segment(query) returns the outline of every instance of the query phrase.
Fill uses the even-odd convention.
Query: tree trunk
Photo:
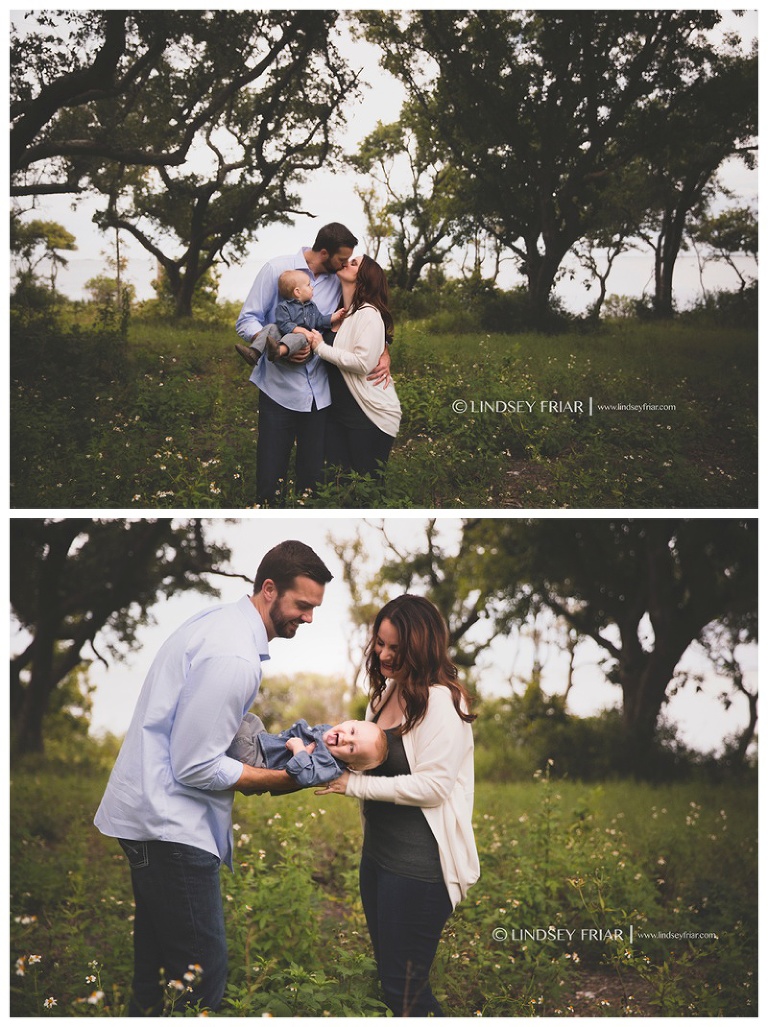
[[[30,680],[19,697],[11,732],[11,747],[15,754],[41,753],[43,749],[42,723],[51,690],[55,686],[53,669],[60,616],[60,578],[65,569],[70,547],[87,521],[72,518],[54,526],[49,537],[49,547],[40,571],[38,629],[35,634]]]
[[[668,671],[660,668],[651,668],[649,664],[636,673],[632,672],[622,676],[624,740],[623,759],[624,763],[623,770],[635,777],[643,779],[654,777],[651,756],[658,718],[665,698],[666,691],[671,675]]]
[[[174,295],[175,303],[174,318],[179,319],[192,319],[192,300],[194,292],[194,282],[190,285],[191,279],[188,272],[182,277],[179,290]]]
[[[747,751],[755,735],[758,717],[757,712],[758,697],[757,694],[749,692],[744,688],[740,690],[747,697],[749,705],[749,722],[746,728],[739,737],[735,758],[737,765],[743,766],[746,761],[746,757]]]
[[[528,269],[527,274],[529,303],[535,326],[545,325],[551,294],[563,255],[558,255],[549,251],[542,255],[529,247],[526,259]]]
[[[52,674],[53,648],[55,635],[52,624],[41,625],[35,648],[35,656],[29,681],[23,693],[23,697],[12,726],[11,750],[14,755],[41,754],[44,748],[42,726],[44,713],[47,708]]]
[[[674,315],[672,283],[676,258],[679,251],[680,242],[675,245],[673,237],[673,229],[670,218],[665,215],[663,228],[655,252],[655,288],[653,308],[655,316],[659,319],[671,319]]]

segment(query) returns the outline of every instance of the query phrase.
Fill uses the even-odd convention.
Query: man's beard
[[[275,637],[290,638],[294,637],[298,627],[302,622],[300,618],[287,618],[284,613],[282,607],[281,599],[279,596],[275,601],[270,612],[271,619]]]

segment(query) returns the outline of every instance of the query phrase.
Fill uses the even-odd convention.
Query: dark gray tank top
[[[363,854],[385,869],[405,877],[432,882],[441,882],[443,878],[437,842],[420,807],[370,800],[363,800],[364,832]],[[391,777],[411,773],[401,736],[392,729],[386,729],[389,748],[387,759],[381,765],[365,772],[370,775]]]

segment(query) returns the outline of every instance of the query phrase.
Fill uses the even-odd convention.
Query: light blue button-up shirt
[[[267,634],[262,619],[247,595],[237,603],[211,607],[189,619],[163,643],[149,670],[131,722],[94,821],[97,828],[107,836],[139,841],[154,840],[184,843],[213,853],[231,867],[233,851],[231,817],[234,786],[242,774],[243,764],[225,755],[246,713],[256,698],[262,677],[262,661],[269,659]]]
[[[341,287],[335,272],[315,276],[306,264],[305,247],[296,254],[275,258],[267,262],[258,274],[242,308],[236,323],[236,331],[248,344],[260,329],[275,320],[275,310],[280,300],[277,283],[280,275],[286,270],[299,269],[307,273],[314,288],[313,301],[323,315],[330,317],[341,304]],[[326,369],[321,358],[313,353],[303,365],[284,361],[259,360],[249,380],[277,403],[291,410],[303,412],[311,411],[313,400],[320,410],[330,405],[331,398]]]

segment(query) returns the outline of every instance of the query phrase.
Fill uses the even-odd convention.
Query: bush
[[[575,322],[573,318],[566,314],[560,302],[553,296],[543,320],[532,310],[527,290],[521,286],[509,291],[500,290],[489,280],[473,277],[466,280],[445,281],[437,291],[418,287],[411,292],[393,289],[392,302],[396,323],[401,319],[419,321],[422,329],[431,333],[460,333],[499,332],[511,334],[536,330],[548,332],[563,331]]]
[[[743,328],[756,328],[758,323],[759,308],[757,284],[753,284],[740,292],[719,291],[712,293],[680,316],[684,321],[696,323],[706,323],[721,326],[737,326]]]
[[[562,696],[546,696],[537,685],[529,685],[524,693],[506,698],[482,699],[479,708],[480,715],[475,726],[476,748],[476,772],[478,779],[499,782],[512,782],[526,780],[531,773],[548,771],[553,777],[585,782],[598,781],[621,777],[625,772],[625,730],[620,709],[608,709],[594,716],[580,717],[567,714]],[[721,759],[692,750],[679,739],[674,726],[663,722],[658,729],[647,763],[645,779],[659,783],[685,780],[705,774],[712,780],[724,780],[743,770],[733,766],[732,756],[727,750]]]

